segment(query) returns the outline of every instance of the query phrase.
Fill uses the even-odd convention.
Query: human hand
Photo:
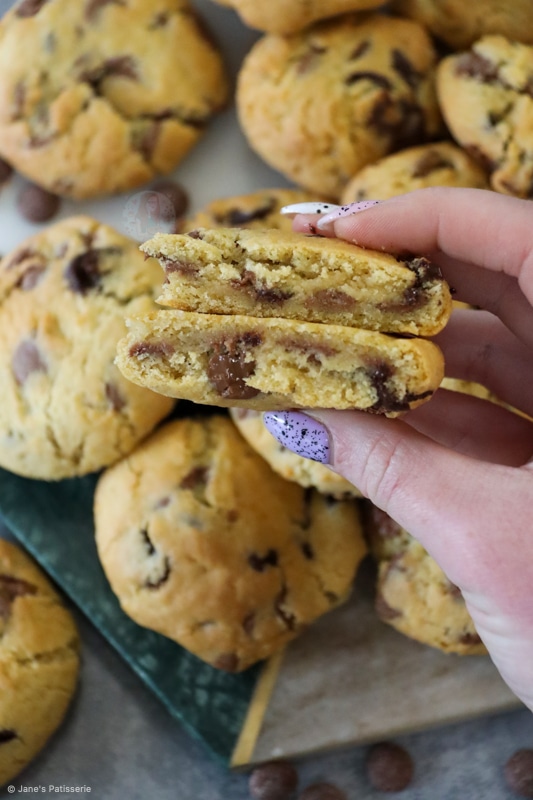
[[[472,396],[439,390],[429,402],[395,420],[360,412],[313,411],[308,414],[274,412],[264,416],[268,429],[285,445],[304,455],[325,461],[417,538],[461,591],[478,632],[506,683],[533,710],[533,551],[533,422],[503,407]],[[480,382],[505,402],[533,418],[533,203],[482,190],[436,188],[422,190],[388,200],[360,213],[335,218],[319,232],[387,252],[424,254],[440,266],[457,299],[482,308],[455,310],[448,325],[435,339],[445,352],[447,376]],[[292,433],[304,427],[314,432],[304,440],[317,442],[317,449],[300,450]],[[297,216],[293,228],[314,233],[318,216]]]

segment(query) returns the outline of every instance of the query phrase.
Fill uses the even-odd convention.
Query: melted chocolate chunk
[[[421,76],[419,72],[414,68],[412,64],[402,51],[394,49],[392,53],[392,64],[393,68],[411,88],[416,88],[420,82]]]
[[[414,401],[430,396],[433,392],[430,390],[419,394],[407,393],[400,399],[388,385],[388,383],[394,372],[392,366],[384,362],[370,367],[369,375],[378,397],[376,403],[367,410],[379,413],[396,412],[407,410]]]
[[[435,171],[440,169],[453,168],[453,163],[435,150],[429,150],[416,164],[412,173],[412,178],[420,178],[425,177]]]
[[[88,0],[88,1],[85,7],[85,16],[88,21],[93,22],[98,15],[101,9],[105,6],[111,4],[123,6],[127,6],[125,0]]]
[[[0,574],[0,618],[6,619],[10,616],[12,602],[18,597],[26,595],[35,595],[37,592],[37,586],[24,580],[15,578],[9,575]]]
[[[141,358],[145,356],[168,357],[174,352],[174,348],[170,343],[162,342],[138,342],[131,346],[129,351],[129,355],[134,358]]]
[[[379,87],[388,90],[392,90],[393,86],[391,81],[385,75],[371,71],[359,71],[351,73],[345,80],[344,83],[349,86],[361,80],[367,80]]]
[[[217,223],[226,225],[230,227],[239,227],[244,226],[254,221],[259,221],[265,219],[275,208],[275,199],[271,199],[263,205],[247,210],[236,208],[230,209],[222,213],[215,216]]]
[[[233,653],[228,653],[224,654],[221,654],[215,661],[213,665],[215,668],[232,673],[238,671],[239,664],[238,657]]]
[[[198,267],[192,263],[178,260],[172,260],[172,259],[160,256],[159,258],[166,274],[177,272],[178,273],[186,275],[194,275],[198,273]]]
[[[253,769],[250,775],[248,786],[251,797],[255,800],[288,800],[293,796],[298,784],[298,773],[295,767],[288,761],[268,761]]]
[[[498,167],[498,162],[492,159],[477,145],[470,145],[463,145],[463,148],[486,172],[491,173]]]
[[[423,111],[416,103],[403,99],[396,101],[389,94],[385,94],[374,106],[367,122],[376,128],[379,134],[390,138],[393,149],[398,150],[414,145],[423,140],[425,136],[425,121]]]
[[[356,301],[342,290],[330,288],[319,290],[305,300],[305,305],[309,308],[315,308],[319,310],[338,312],[338,311],[351,310],[355,307]]]
[[[34,288],[40,281],[46,271],[46,267],[43,265],[32,265],[23,272],[16,284],[17,287],[24,291],[28,291]]]
[[[207,484],[209,472],[209,468],[205,466],[198,466],[191,470],[180,482],[180,488],[185,489],[192,489],[198,486],[204,486]]]
[[[15,16],[22,18],[26,18],[34,16],[38,13],[48,0],[22,0],[15,9]]]
[[[126,400],[122,397],[118,388],[115,384],[106,381],[105,387],[105,391],[106,397],[110,403],[113,410],[119,412],[123,409],[126,404]]]
[[[134,141],[133,145],[141,154],[145,161],[150,161],[158,142],[161,130],[161,121],[151,121],[142,132],[140,136]]]
[[[262,284],[254,273],[248,270],[244,270],[242,276],[238,279],[230,281],[233,288],[248,290],[256,300],[273,305],[281,304],[294,295],[292,292],[284,291],[278,288],[268,287]]]
[[[0,745],[5,744],[17,738],[18,738],[16,732],[10,729],[0,729]]]
[[[247,361],[246,357],[249,351],[261,343],[261,336],[250,331],[231,340],[214,343],[213,350],[207,365],[207,376],[219,395],[229,400],[246,399],[251,399],[259,394],[259,390],[246,384],[246,379],[254,374],[256,365],[254,360]]]
[[[498,79],[498,66],[485,57],[473,51],[470,51],[461,55],[456,61],[455,70],[456,75],[475,78],[485,83],[492,83]]]
[[[302,552],[304,556],[307,560],[313,560],[314,558],[314,551],[310,543],[308,542],[303,542],[300,547]]]
[[[413,778],[414,766],[411,756],[404,748],[391,742],[383,742],[373,746],[367,754],[366,765],[368,779],[373,787],[379,791],[386,792],[400,792],[409,786]]]
[[[14,351],[11,363],[12,370],[16,381],[18,385],[23,386],[30,375],[35,372],[47,373],[47,367],[35,343],[31,340],[23,340]]]
[[[101,279],[101,275],[99,271],[99,260],[98,251],[94,250],[90,250],[77,256],[69,263],[64,272],[64,276],[69,287],[73,292],[83,295],[98,287]]]
[[[264,556],[260,556],[259,554],[253,553],[247,559],[249,566],[254,570],[258,572],[263,572],[270,566],[274,567],[278,565],[278,555],[277,551],[270,548]]]
[[[139,80],[137,61],[131,56],[126,55],[110,58],[105,61],[99,66],[84,72],[79,76],[80,80],[90,85],[97,94],[100,90],[100,86],[101,82],[110,77],[123,77],[135,81]]]

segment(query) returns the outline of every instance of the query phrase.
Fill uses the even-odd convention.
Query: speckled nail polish
[[[302,412],[290,411],[267,412],[263,416],[264,424],[277,441],[285,447],[300,456],[325,464],[329,464],[330,458],[330,448],[328,432],[324,425]]]
[[[316,227],[321,230],[326,228],[338,219],[344,217],[350,216],[363,211],[379,203],[379,201],[373,200],[365,200],[359,202],[348,204],[335,209],[321,217],[316,223]]]

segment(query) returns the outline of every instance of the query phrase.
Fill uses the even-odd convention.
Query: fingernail
[[[327,214],[341,208],[341,206],[335,204],[322,202],[316,201],[318,202],[305,202],[287,205],[281,208],[279,213],[286,215],[299,214]]]
[[[381,201],[371,200],[367,200],[338,207],[320,218],[316,223],[316,227],[321,230],[325,229],[335,221],[340,218],[350,216],[365,210],[379,203]]]
[[[264,424],[277,441],[285,447],[300,456],[325,464],[329,464],[330,452],[329,435],[324,425],[306,414],[301,412],[291,411],[276,411],[274,412],[266,412],[263,416]]]

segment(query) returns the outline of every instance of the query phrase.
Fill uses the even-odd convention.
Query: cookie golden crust
[[[320,463],[298,455],[283,446],[272,436],[263,423],[262,414],[248,409],[232,408],[230,412],[231,418],[241,434],[255,451],[266,461],[275,472],[287,480],[293,481],[306,488],[316,488],[320,493],[342,499],[350,497],[361,497],[359,490],[345,479]]]
[[[288,233],[292,232],[292,217],[280,214],[280,210],[283,206],[302,202],[317,201],[316,195],[297,189],[280,189],[272,188],[253,192],[242,195],[233,196],[217,199],[211,202],[181,225],[181,231],[185,232],[200,228],[233,227],[252,229],[275,229],[282,230]]]
[[[347,182],[359,169],[396,150],[434,138],[442,127],[435,94],[434,81],[435,52],[431,40],[422,26],[412,21],[365,14],[346,16],[316,25],[300,34],[288,37],[266,35],[255,44],[244,61],[238,78],[237,105],[241,126],[252,148],[269,164],[299,185],[319,195],[338,198]]]
[[[479,655],[487,652],[476,631],[459,589],[451,583],[436,562],[414,538],[380,509],[370,506],[367,510],[365,527],[372,555],[378,560],[378,580],[376,600],[376,611],[381,619],[408,637],[446,652],[462,655]]]
[[[528,198],[533,196],[533,98],[530,93],[533,80],[533,47],[508,40],[501,36],[487,36],[476,42],[469,51],[445,58],[439,66],[437,79],[438,91],[443,114],[454,137],[461,146],[473,155],[490,173],[490,183],[494,190],[519,197]]]
[[[393,0],[392,9],[400,15],[413,18],[428,28],[432,33],[453,48],[458,50],[469,47],[474,41],[488,34],[501,34],[512,40],[533,44],[533,6],[530,0],[480,0],[469,4],[461,0]]]
[[[221,5],[228,6],[235,9],[246,24],[250,26],[270,33],[283,34],[295,33],[319,20],[350,12],[359,11],[377,8],[382,5],[382,0],[288,0],[233,0],[214,0]]]
[[[166,274],[159,303],[182,310],[211,314],[234,314],[283,318],[363,328],[385,332],[430,336],[442,329],[450,316],[452,304],[450,292],[438,268],[423,258],[402,259],[385,253],[364,249],[344,241],[283,231],[219,228],[194,230],[187,235],[159,234],[141,246],[142,251],[158,259]]]
[[[117,346],[117,365],[128,380],[162,394],[203,404],[264,410],[289,409],[299,407],[317,408],[360,409],[394,416],[427,400],[440,384],[443,376],[443,357],[438,347],[425,339],[397,337],[362,329],[273,318],[201,314],[170,310],[165,310],[129,319],[129,334]]]
[[[0,787],[14,778],[41,749],[62,721],[74,693],[79,671],[79,638],[73,619],[42,572],[18,546],[0,539]]]
[[[216,416],[199,420],[182,419],[163,426],[126,459],[111,468],[100,478],[95,497],[96,538],[99,556],[112,588],[126,613],[139,623],[169,637],[217,668],[236,672],[270,655],[305,629],[311,622],[347,598],[359,563],[367,551],[361,533],[357,508],[353,502],[336,502],[280,478],[248,445],[227,417]]]
[[[488,175],[476,161],[459,147],[449,142],[438,142],[406,149],[382,159],[362,169],[349,182],[345,188],[341,197],[341,203],[346,204],[367,199],[386,199],[415,190],[432,186],[465,187],[485,189],[489,188]]]
[[[26,176],[54,193],[75,198],[85,198],[128,190],[173,169],[196,142],[212,116],[225,104],[228,88],[220,55],[187,0],[130,0],[126,3],[107,0],[38,0],[21,0],[0,22],[0,155]]]
[[[0,262],[0,381],[2,388],[2,402],[0,410],[0,466],[27,477],[51,480],[83,475],[106,466],[129,452],[172,408],[173,401],[133,385],[125,379],[114,364],[117,341],[126,334],[125,315],[155,309],[154,298],[160,290],[160,267],[153,259],[145,261],[136,244],[110,228],[88,217],[75,217],[61,222],[28,239]]]

